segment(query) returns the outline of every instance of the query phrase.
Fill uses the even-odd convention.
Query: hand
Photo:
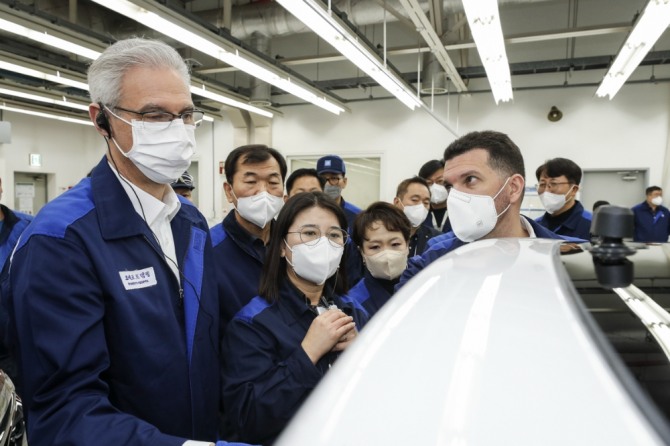
[[[320,358],[340,343],[342,338],[353,330],[355,331],[355,323],[352,317],[347,315],[338,309],[331,309],[323,313],[315,318],[309,328],[301,344],[303,349],[314,365]]]
[[[358,335],[358,332],[354,324],[354,327],[340,338],[332,350],[337,352],[342,351],[350,345]]]

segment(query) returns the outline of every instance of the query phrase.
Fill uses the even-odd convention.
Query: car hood
[[[435,261],[405,285],[367,325],[306,402],[277,443],[281,445],[347,445],[354,444],[471,445],[490,444],[513,445],[596,445],[663,444],[620,382],[590,334],[575,301],[577,294],[561,263],[558,252],[560,241],[539,239],[493,239],[468,244]]]

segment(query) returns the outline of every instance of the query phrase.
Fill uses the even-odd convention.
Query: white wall
[[[535,184],[534,169],[549,158],[560,156],[572,159],[584,169],[599,168],[649,168],[650,184],[664,184],[663,173],[668,137],[670,91],[667,84],[626,85],[612,101],[594,97],[595,89],[575,88],[514,92],[514,103],[502,103],[496,107],[491,94],[475,94],[458,98],[437,97],[435,103],[435,112],[460,134],[475,130],[493,129],[507,133],[519,146],[525,158],[528,184]],[[382,200],[391,199],[400,180],[415,174],[425,161],[441,157],[445,148],[456,137],[424,111],[411,111],[394,99],[370,102],[348,104],[353,112],[339,117],[305,106],[284,108],[284,117],[276,119],[273,126],[273,146],[287,155],[338,153],[347,154],[359,152],[382,155]],[[553,104],[563,112],[563,119],[554,124],[545,117]]]
[[[664,168],[670,172],[667,160],[670,88],[666,83],[624,86],[613,101],[595,98],[591,89],[577,88],[515,92],[515,102],[496,106],[490,94],[474,94],[468,97],[436,97],[435,112],[461,134],[473,130],[494,129],[508,133],[521,149],[525,158],[529,185],[535,183],[534,169],[546,159],[560,155],[572,159],[585,169],[602,168],[649,168],[649,182],[670,189]],[[425,161],[441,157],[444,149],[455,137],[425,111],[411,111],[394,99],[349,104],[352,112],[338,117],[313,106],[283,107],[284,116],[274,118],[271,141],[264,141],[287,155],[339,153],[345,155],[382,155],[381,199],[391,200],[399,181],[415,174]],[[0,145],[0,172],[5,190],[3,202],[13,207],[13,171],[27,171],[54,174],[49,194],[50,200],[83,177],[101,158],[106,148],[102,139],[91,127],[13,113],[4,111],[3,120],[12,122],[12,143]],[[197,159],[199,163],[199,182],[196,191],[199,195],[200,209],[212,224],[219,223],[229,206],[222,191],[224,176],[219,174],[219,161],[223,161],[235,145],[234,130],[229,120],[218,120],[213,123],[205,122],[197,132]],[[563,119],[555,124],[545,118],[553,104],[563,111]],[[29,168],[28,153],[42,153],[42,168]]]
[[[3,111],[2,120],[11,122],[11,143],[0,144],[0,175],[4,191],[2,202],[10,207],[14,207],[14,172],[32,172],[49,174],[48,198],[52,199],[74,185],[90,171],[100,161],[105,149],[103,139],[96,134],[92,126],[71,123],[11,112]],[[29,167],[29,153],[37,153],[42,155],[42,167]]]

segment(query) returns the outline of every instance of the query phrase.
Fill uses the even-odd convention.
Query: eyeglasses
[[[338,176],[334,176],[328,177],[322,176],[323,179],[331,185],[335,185],[339,183],[343,178],[344,177]]]
[[[317,226],[307,225],[299,228],[299,231],[290,231],[286,234],[299,234],[300,240],[305,244],[309,246],[315,245],[322,236],[322,232]],[[349,234],[344,230],[333,226],[326,231],[325,236],[333,247],[343,247],[347,242],[349,238]]]
[[[184,124],[198,126],[202,123],[204,116],[204,112],[196,109],[186,111],[179,114],[175,114],[164,111],[157,111],[139,112],[115,106],[114,109],[140,116],[142,122],[165,124],[162,128],[156,124],[157,130],[163,130],[168,128],[174,119],[183,119]]]
[[[555,190],[558,186],[566,184],[573,184],[569,182],[554,182],[544,183],[542,182],[535,185],[538,190],[548,189],[551,190]]]

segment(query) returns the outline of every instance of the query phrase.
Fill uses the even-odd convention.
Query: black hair
[[[599,200],[594,203],[592,209],[594,213],[600,206],[611,204],[607,201],[603,200]]]
[[[559,157],[548,160],[536,169],[536,179],[539,181],[542,174],[550,178],[555,178],[563,175],[567,178],[568,182],[578,185],[581,183],[582,175],[582,171],[580,167],[571,160]]]
[[[410,184],[414,184],[414,183],[423,185],[427,188],[430,196],[430,188],[426,180],[418,176],[414,176],[414,177],[403,180],[398,186],[396,192],[396,197],[402,199],[407,192]]]
[[[279,291],[284,281],[288,280],[287,273],[287,263],[286,258],[281,256],[282,249],[286,246],[285,239],[290,227],[301,212],[316,207],[332,212],[337,218],[340,228],[347,230],[347,220],[342,208],[332,199],[323,192],[304,192],[295,195],[287,200],[279,214],[276,221],[272,226],[270,241],[267,247],[265,259],[259,285],[259,295],[271,303],[275,302],[280,298]],[[346,277],[347,251],[346,246],[337,272],[325,282],[327,287],[334,287],[336,293],[343,295],[348,292],[348,285]]]
[[[237,148],[230,152],[225,162],[225,169],[226,181],[232,185],[234,176],[238,169],[238,161],[241,160],[240,164],[257,164],[266,161],[272,157],[279,163],[282,182],[286,178],[287,166],[285,159],[277,150],[264,145],[245,145]]]
[[[449,160],[455,157],[476,149],[484,149],[488,154],[488,165],[494,170],[503,176],[507,177],[516,174],[520,174],[525,180],[525,170],[523,157],[517,145],[505,133],[490,131],[471,132],[455,140],[445,149],[444,156],[445,163]]]
[[[326,181],[323,177],[319,176],[315,168],[299,168],[290,174],[290,175],[286,181],[286,186],[285,190],[287,195],[289,194],[292,188],[295,181],[300,178],[308,176],[313,177],[317,179],[322,191],[324,189]]]
[[[356,246],[362,249],[362,244],[365,239],[365,234],[366,230],[370,229],[375,222],[380,221],[388,231],[396,231],[401,232],[406,242],[409,241],[412,226],[407,216],[400,210],[396,207],[386,202],[379,201],[373,203],[366,209],[357,215],[353,225],[353,240]]]
[[[647,188],[646,187],[645,193],[646,195],[650,195],[652,193],[656,191],[661,191],[662,193],[662,188],[661,188],[657,186],[651,186]]]
[[[418,176],[424,179],[428,179],[432,176],[439,170],[444,168],[444,160],[431,160],[422,165],[418,173]]]

